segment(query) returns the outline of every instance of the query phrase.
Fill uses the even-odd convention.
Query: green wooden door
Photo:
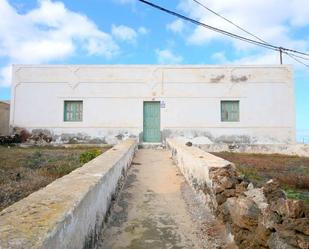
[[[146,142],[161,142],[160,123],[160,102],[144,102],[143,115],[143,141]]]

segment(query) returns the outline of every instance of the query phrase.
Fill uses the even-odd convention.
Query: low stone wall
[[[309,208],[301,201],[287,199],[283,191],[279,188],[279,184],[271,180],[261,188],[256,188],[236,171],[235,167],[232,163],[205,152],[196,147],[186,146],[181,140],[173,139],[167,139],[167,147],[171,149],[173,159],[187,180],[198,193],[202,194],[215,215],[226,224],[227,228],[233,236],[236,243],[241,249],[254,248],[287,249],[300,248],[305,249],[309,248]]]
[[[97,239],[113,199],[118,189],[120,181],[124,175],[131,162],[137,147],[137,142],[131,139],[122,142],[86,164],[82,167],[59,179],[50,184],[46,187],[30,195],[22,200],[3,210],[0,214],[0,248],[3,249],[11,248],[15,249],[20,248],[44,248],[53,249],[57,248],[66,249],[93,248]]]

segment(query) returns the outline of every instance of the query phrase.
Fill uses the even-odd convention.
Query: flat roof
[[[229,64],[174,64],[12,64],[13,67],[43,67],[41,68],[48,67],[67,67],[71,66],[72,67],[109,67],[113,68],[122,67],[140,67],[149,68],[153,67],[170,68],[243,68],[263,68],[267,67],[272,68],[290,68],[293,66],[289,64],[260,64],[262,65],[256,64],[252,65],[248,64],[243,65]]]

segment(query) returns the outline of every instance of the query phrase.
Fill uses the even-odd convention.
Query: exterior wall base
[[[162,141],[163,143],[168,138],[177,138],[181,139],[185,142],[191,142],[195,145],[205,145],[216,148],[216,146],[224,148],[233,145],[240,145],[244,146],[249,145],[270,145],[275,144],[280,145],[295,144],[295,140],[292,140],[288,132],[275,130],[276,129],[266,129],[257,131],[254,129],[247,131],[243,131],[240,129],[228,130],[230,129],[223,130],[219,128],[203,129],[163,129],[161,133]],[[39,137],[43,135],[49,138],[48,140],[55,144],[70,143],[110,144],[116,144],[126,139],[131,138],[137,139],[141,144],[143,141],[143,132],[142,128],[90,128],[30,128],[24,127],[26,128],[14,128],[11,133],[17,133],[24,129],[28,131],[31,134],[30,141],[40,140]]]

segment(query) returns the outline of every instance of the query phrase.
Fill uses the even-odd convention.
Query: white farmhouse
[[[290,66],[196,66],[186,65],[182,66],[138,65],[14,65],[11,104],[10,126],[24,128],[30,131],[39,130],[51,133],[55,141],[65,141],[72,138],[88,140],[94,139],[110,143],[114,143],[126,137],[137,137],[142,142],[161,142],[167,137],[183,136],[187,138],[202,137],[211,142],[244,143],[295,143],[295,122],[294,89],[292,70]]]

